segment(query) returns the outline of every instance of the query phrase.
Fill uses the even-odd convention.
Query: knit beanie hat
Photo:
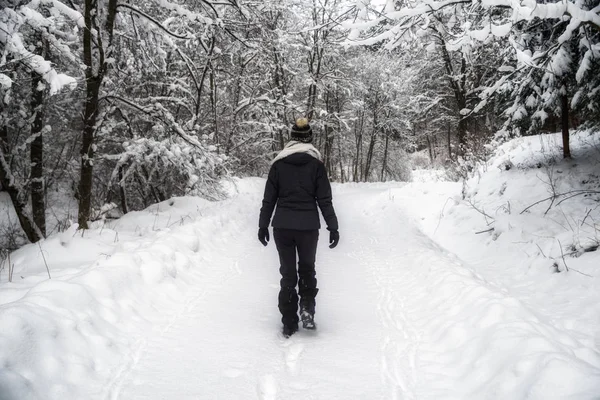
[[[308,120],[305,118],[298,118],[291,129],[291,139],[295,141],[306,143],[311,143],[313,139],[313,134],[312,129],[308,123]]]

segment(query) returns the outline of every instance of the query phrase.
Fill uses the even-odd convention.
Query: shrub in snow
[[[431,161],[429,156],[423,151],[419,151],[421,152],[415,152],[410,154],[410,158],[413,168],[418,169],[426,169],[431,167]]]
[[[222,160],[213,149],[200,145],[189,144],[180,138],[174,138],[159,140],[141,137],[123,143],[124,152],[119,155],[112,177],[121,187],[129,193],[128,200],[132,206],[141,202],[146,206],[150,203],[164,201],[171,197],[189,194],[196,194],[211,199],[217,199],[223,196],[219,187],[220,174],[219,165]],[[137,193],[142,190],[148,191],[143,197]]]

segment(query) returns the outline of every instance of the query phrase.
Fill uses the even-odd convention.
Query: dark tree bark
[[[214,131],[215,143],[217,148],[217,152],[219,152],[220,145],[219,136],[218,113],[217,106],[217,82],[215,78],[215,72],[211,62],[210,76],[209,74],[210,96],[210,100],[214,126]]]
[[[123,180],[124,176],[124,167],[120,166],[118,170],[119,188],[121,207],[123,214],[129,213],[127,201],[127,197]]]
[[[429,155],[430,159],[430,164],[433,165],[434,163],[434,159],[433,144],[431,138],[429,134],[426,134],[426,138],[427,142]]]
[[[325,123],[324,129],[325,133],[323,155],[324,163],[328,171],[332,171],[331,158],[332,160],[333,137],[334,139],[333,131],[333,127],[329,123]]]
[[[28,239],[32,243],[40,240],[44,237],[34,222],[33,217],[28,211],[27,204],[28,197],[23,187],[18,184],[11,170],[8,158],[9,151],[8,144],[8,128],[3,120],[0,129],[0,182],[2,186],[8,193],[22,228]]]
[[[310,120],[312,119],[317,98],[318,87],[317,85],[321,78],[321,71],[325,50],[326,42],[330,32],[329,33],[330,27],[326,25],[325,10],[320,13],[317,8],[315,3],[313,3],[312,18],[314,26],[323,26],[322,28],[314,30],[312,33],[312,48],[308,55],[308,71],[312,79],[308,92],[306,116]]]
[[[85,101],[84,120],[84,127],[82,141],[82,147],[80,152],[81,158],[81,162],[80,181],[78,189],[79,197],[79,207],[78,218],[79,226],[83,229],[87,229],[91,211],[92,184],[93,176],[94,140],[95,132],[95,128],[98,112],[98,106],[99,90],[101,83],[97,78],[89,78],[86,87],[87,96]]]
[[[433,29],[439,42],[448,81],[454,95],[455,100],[458,113],[458,118],[457,137],[458,141],[457,152],[459,156],[462,156],[466,150],[467,142],[468,123],[467,118],[461,115],[459,112],[467,106],[466,82],[467,76],[466,72],[467,66],[465,56],[461,55],[460,73],[456,77],[455,69],[453,65],[451,57],[447,49],[445,40],[442,35],[434,27]]]
[[[362,149],[364,117],[364,112],[360,110],[357,121],[355,123],[356,152],[356,156],[354,161],[353,178],[353,182],[359,182],[360,178],[362,175],[362,170],[360,169],[362,166]]]
[[[99,99],[100,89],[108,66],[105,61],[110,55],[113,38],[114,27],[117,10],[117,0],[109,0],[107,6],[106,20],[102,30],[96,19],[99,13],[97,0],[85,0],[84,22],[85,26],[83,38],[85,72],[86,80],[86,95],[84,109],[84,125],[82,137],[80,182],[78,189],[79,201],[78,222],[81,229],[87,229],[90,218],[93,183],[93,163],[95,150],[94,141],[99,108]],[[91,31],[98,31],[98,36],[94,38]],[[102,42],[106,39],[107,43]]]
[[[45,198],[44,164],[43,155],[43,130],[45,115],[45,107],[44,103],[46,91],[45,89],[40,90],[39,86],[43,83],[40,75],[32,71],[32,94],[31,107],[33,115],[33,120],[31,128],[31,134],[34,139],[31,143],[30,151],[31,173],[30,171],[31,181],[31,203],[33,219],[42,236],[46,237]]]
[[[373,117],[373,129],[368,148],[366,162],[364,170],[363,181],[367,183],[370,170],[376,141],[377,131],[377,111],[374,110]]]
[[[382,163],[381,176],[380,180],[385,183],[385,172],[387,167],[387,163],[389,144],[389,134],[386,134],[385,139],[384,154]]]
[[[451,131],[450,127],[448,127],[447,134],[447,140],[448,158],[451,160],[453,160],[453,156],[451,142]]]
[[[571,158],[570,144],[569,125],[569,101],[566,83],[565,83],[563,88],[563,92],[561,96],[561,126],[562,130],[563,152],[563,157],[566,159]]]
[[[282,100],[287,97],[288,91],[286,83],[286,73],[283,65],[284,61],[283,56],[278,48],[274,44],[272,48],[273,60],[275,69],[273,75],[274,85],[277,90],[277,101],[283,103],[283,108],[281,118],[285,126],[289,125],[288,116],[288,108],[285,101]],[[285,143],[285,134],[287,130],[285,128],[277,130],[277,141],[279,145],[279,148],[273,148],[273,150],[283,150]],[[276,30],[278,25],[278,22],[282,14],[281,12],[277,12],[274,16],[272,14],[271,25],[268,25],[269,29]]]
[[[341,145],[341,140],[337,140],[338,147],[339,163],[341,184],[346,182],[346,173],[344,169],[343,157]]]

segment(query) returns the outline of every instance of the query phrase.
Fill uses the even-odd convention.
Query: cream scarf
[[[275,157],[271,163],[272,164],[290,155],[298,153],[305,153],[319,160],[322,160],[322,157],[319,151],[310,143],[304,143],[296,141],[289,141],[285,146],[283,150]]]

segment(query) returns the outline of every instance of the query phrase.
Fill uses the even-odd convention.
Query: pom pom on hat
[[[299,128],[303,128],[307,126],[308,124],[308,120],[305,118],[298,118],[296,121],[295,126]]]

